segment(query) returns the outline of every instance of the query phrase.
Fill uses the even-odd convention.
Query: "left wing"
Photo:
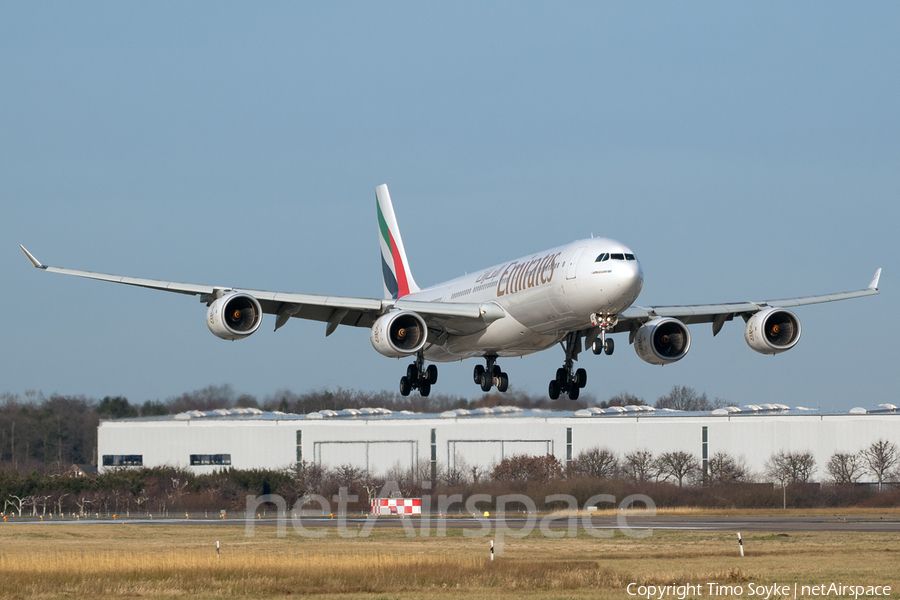
[[[882,269],[878,268],[867,289],[821,295],[755,302],[748,302],[702,305],[677,305],[673,306],[631,307],[619,315],[618,323],[613,331],[617,332],[632,331],[648,320],[659,317],[670,317],[678,319],[686,324],[705,323],[713,323],[713,335],[718,334],[724,322],[732,320],[736,316],[747,318],[756,313],[767,308],[782,308],[830,302],[879,294],[878,285]]]
[[[465,303],[419,302],[407,299],[395,300],[316,295],[241,289],[236,290],[253,296],[260,304],[264,313],[277,315],[275,329],[281,328],[291,317],[327,322],[326,335],[330,335],[340,325],[346,325],[370,328],[378,317],[393,309],[410,310],[420,314],[429,326],[439,333],[448,327],[468,329],[477,328],[505,316],[503,310],[494,303]],[[173,282],[100,273],[44,265],[21,244],[20,247],[34,267],[49,272],[187,295],[200,295],[200,301],[208,304],[223,293],[237,289],[232,287]]]

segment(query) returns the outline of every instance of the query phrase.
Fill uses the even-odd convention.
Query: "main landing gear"
[[[581,337],[579,332],[572,332],[567,335],[564,345],[565,357],[564,367],[558,369],[555,378],[549,383],[549,397],[554,400],[558,399],[561,393],[567,393],[570,400],[577,400],[581,389],[585,387],[587,382],[587,374],[585,369],[580,368],[573,372],[573,362],[581,350]]]
[[[473,376],[475,383],[480,386],[483,392],[490,392],[491,388],[495,386],[499,392],[506,392],[509,384],[508,375],[496,364],[497,356],[493,355],[485,355],[486,366],[478,365],[475,366]]]
[[[436,365],[430,365],[425,369],[423,352],[419,352],[415,362],[410,364],[407,369],[407,375],[400,378],[400,392],[402,396],[408,396],[413,389],[417,389],[422,397],[426,397],[430,394],[431,386],[437,382],[438,372]]]

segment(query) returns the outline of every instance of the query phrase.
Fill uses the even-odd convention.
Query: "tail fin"
[[[380,239],[385,297],[394,299],[401,298],[409,293],[420,291],[413,279],[386,184],[376,187],[376,200]]]

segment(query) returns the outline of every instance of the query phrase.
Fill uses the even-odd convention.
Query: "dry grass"
[[[324,539],[304,539],[289,530],[288,538],[276,538],[272,529],[258,529],[256,538],[244,538],[243,527],[99,524],[85,525],[0,525],[0,598],[200,597],[275,598],[301,594],[354,598],[407,598],[431,596],[438,593],[475,598],[628,598],[624,587],[631,582],[659,585],[708,582],[737,583],[875,583],[900,589],[896,566],[900,545],[893,534],[795,533],[785,535],[754,533],[743,537],[748,556],[741,560],[733,532],[657,531],[650,538],[634,539],[617,534],[613,539],[596,539],[582,533],[577,539],[549,539],[535,534],[523,539],[506,538],[503,556],[490,563],[487,538],[465,538],[457,529],[445,538],[406,538],[402,529],[376,529],[369,538],[341,539],[331,530]],[[222,542],[221,558],[216,557],[215,540]]]

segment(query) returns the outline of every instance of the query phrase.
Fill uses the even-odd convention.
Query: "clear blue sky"
[[[742,323],[729,323],[714,340],[708,326],[694,326],[691,354],[663,369],[642,362],[621,336],[614,357],[582,355],[590,392],[600,400],[625,390],[652,401],[679,383],[738,404],[776,402],[835,410],[900,400],[898,261],[900,213],[900,4],[894,3],[416,3],[1,3],[0,12],[0,279],[5,296],[0,351],[0,391],[126,396],[133,402],[164,398],[216,383],[262,398],[280,389],[349,388],[394,390],[407,362],[383,358],[370,347],[367,329],[342,328],[325,340],[323,324],[294,320],[275,334],[271,316],[251,339],[230,343],[211,336],[204,323],[205,307],[192,298],[41,273],[31,267],[16,246],[23,243],[47,264],[162,279],[283,291],[380,297],[382,292],[373,187],[388,183],[413,270],[421,286],[592,234],[620,239],[638,254],[646,274],[640,305],[771,299],[861,288],[884,266],[881,296],[799,309],[804,335],[796,349],[776,357],[758,356],[743,341]],[[559,349],[502,362],[513,387],[540,394],[564,357]],[[435,391],[476,397],[471,361],[442,367]]]

